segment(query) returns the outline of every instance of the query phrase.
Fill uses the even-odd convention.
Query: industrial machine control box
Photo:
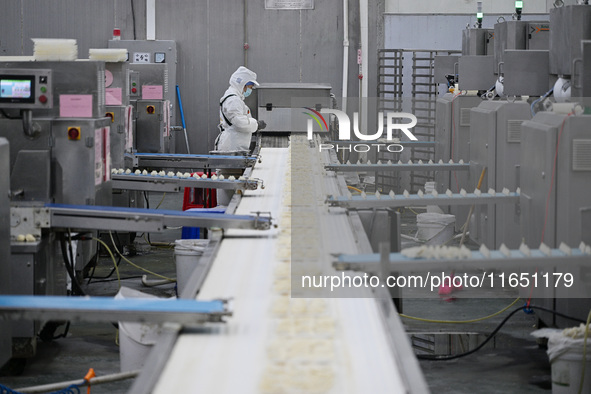
[[[260,85],[256,90],[257,94],[257,113],[253,115],[259,120],[264,120],[267,126],[262,132],[305,132],[307,129],[307,121],[310,117],[305,114],[307,108],[312,108],[318,112],[321,108],[331,108],[331,86],[327,84],[303,83],[268,83]],[[314,128],[314,131],[322,131],[324,130]]]
[[[494,55],[494,29],[481,29],[465,29],[462,33],[462,55],[470,55],[474,56],[479,55]]]
[[[177,100],[175,87],[176,83],[177,48],[176,41],[168,40],[143,41],[139,40],[113,40],[108,43],[109,48],[125,48],[128,52],[127,64],[130,71],[127,89],[129,96],[130,103],[135,109],[135,116],[133,128],[133,148],[139,152],[160,153],[176,153],[176,143],[175,134],[170,132],[171,125],[176,125],[176,110],[174,104]]]
[[[124,48],[128,50],[128,62],[129,68],[132,72],[129,89],[131,102],[142,99],[152,100],[156,99],[169,101],[171,104],[176,102],[176,93],[175,88],[176,84],[177,48],[176,42],[172,40],[112,40],[108,42],[108,48]],[[170,114],[172,124],[176,124],[176,111],[172,110]]]
[[[48,109],[53,107],[52,72],[50,69],[10,69],[0,68],[0,108],[37,109]]]

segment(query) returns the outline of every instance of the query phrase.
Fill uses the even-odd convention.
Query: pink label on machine
[[[60,95],[60,117],[76,117],[89,118],[93,116],[93,99],[92,95]]]
[[[142,88],[142,99],[149,100],[162,100],[163,98],[163,86],[161,85],[143,85]]]
[[[106,88],[105,93],[106,94],[105,99],[106,105],[121,105],[122,103],[122,89],[120,88]]]

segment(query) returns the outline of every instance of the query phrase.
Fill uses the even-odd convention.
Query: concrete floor
[[[482,350],[470,356],[450,361],[420,361],[421,366],[432,393],[548,393],[551,389],[550,366],[544,349],[540,349],[530,333],[535,328],[535,316],[518,313],[503,328],[494,340]],[[28,360],[24,372],[19,376],[0,376],[0,383],[15,389],[23,387],[81,378],[93,367],[98,376],[119,372],[119,349],[116,343],[116,328],[109,324],[72,324],[67,338],[47,343],[39,342],[37,357]],[[513,300],[506,295],[502,298],[479,299],[467,298],[448,302],[438,299],[404,299],[403,312],[408,315],[432,319],[461,320],[484,316],[495,312],[510,304]],[[142,238],[136,239],[138,254],[129,258],[135,263],[167,276],[175,276],[175,266],[172,258],[173,250],[169,248],[151,247]],[[418,333],[433,332],[459,332],[490,333],[509,312],[479,323],[442,325],[403,319],[408,332]],[[163,297],[175,296],[174,284],[149,288],[144,287],[138,278],[121,280],[123,285]],[[90,295],[111,296],[117,292],[118,286],[117,281],[100,282],[96,279],[83,287]],[[126,393],[134,381],[128,380],[92,387],[92,393]],[[150,235],[151,242],[173,242],[181,237],[180,230],[170,230],[165,233]],[[180,209],[182,195],[167,195],[161,207],[165,209]],[[112,261],[102,256],[95,273],[95,278],[107,275],[111,271]],[[122,278],[142,275],[137,270],[122,261],[120,272]],[[149,206],[156,206],[161,198],[161,194],[151,193]]]

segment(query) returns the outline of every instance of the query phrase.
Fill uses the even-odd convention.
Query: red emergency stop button
[[[135,87],[131,89],[132,93],[135,93],[133,94],[137,93],[137,87],[136,89]]]
[[[79,140],[81,135],[80,128],[81,127],[69,127],[67,131],[69,141],[70,140]]]
[[[40,95],[39,98],[39,102],[41,102],[43,104],[47,103],[48,100],[46,96],[44,95]]]
[[[155,107],[152,105],[148,105],[146,108],[148,114],[154,114],[155,112]]]

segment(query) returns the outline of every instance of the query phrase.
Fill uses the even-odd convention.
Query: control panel
[[[53,107],[52,71],[48,69],[0,69],[0,108],[37,109],[48,109]]]

